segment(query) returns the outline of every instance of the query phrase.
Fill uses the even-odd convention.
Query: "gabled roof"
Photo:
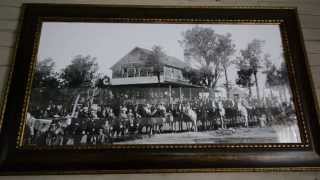
[[[152,53],[152,51],[150,50],[138,47],[136,47],[133,49],[127,54],[112,66],[111,67],[110,69],[114,70],[118,68],[120,66],[124,64],[139,64],[143,65],[147,63],[148,59],[148,58]],[[171,56],[165,56],[165,58],[160,59],[160,62],[164,65],[166,65],[174,67],[181,69],[188,68],[189,66],[188,64],[183,61]]]

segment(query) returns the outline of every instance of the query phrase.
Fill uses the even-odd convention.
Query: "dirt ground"
[[[271,128],[237,128],[239,129],[216,130],[212,131],[192,132],[169,133],[159,134],[151,135],[153,136],[143,135],[142,137],[132,140],[118,142],[115,144],[188,144],[211,143],[216,144],[225,143],[223,144],[230,143],[277,143],[278,140],[276,132]]]

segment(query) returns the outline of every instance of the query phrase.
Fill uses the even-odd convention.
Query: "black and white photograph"
[[[50,146],[63,146],[135,144],[238,144],[301,143],[300,133],[289,73],[289,66],[286,62],[279,24],[252,24],[208,23],[204,24],[166,23],[57,22],[48,22],[42,23],[29,101],[23,138],[23,145]]]

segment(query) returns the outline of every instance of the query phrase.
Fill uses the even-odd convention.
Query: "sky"
[[[68,22],[44,22],[42,25],[39,48],[37,56],[40,61],[46,58],[52,58],[55,63],[55,70],[59,72],[70,63],[73,58],[78,55],[90,55],[96,58],[99,68],[99,72],[111,76],[111,72],[110,67],[114,64],[129,52],[136,46],[143,48],[150,49],[155,45],[160,45],[166,54],[184,61],[183,50],[178,41],[182,39],[182,32],[192,28],[196,24],[153,24],[131,23],[90,23]],[[272,62],[279,66],[281,62],[283,62],[280,30],[278,25],[274,24],[255,25],[251,24],[197,24],[197,26],[204,27],[210,27],[217,33],[222,34],[231,33],[233,41],[236,46],[236,52],[234,56],[238,55],[240,49],[244,49],[248,43],[255,39],[264,40],[263,52],[271,55]],[[233,66],[229,68],[229,78],[233,84],[237,76],[236,72],[236,68]],[[259,72],[258,77],[260,81],[260,87],[264,88],[265,75]],[[224,83],[222,76],[220,84]]]

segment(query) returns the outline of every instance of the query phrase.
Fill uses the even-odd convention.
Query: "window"
[[[128,68],[128,77],[135,77],[136,71],[136,69],[134,68]]]

